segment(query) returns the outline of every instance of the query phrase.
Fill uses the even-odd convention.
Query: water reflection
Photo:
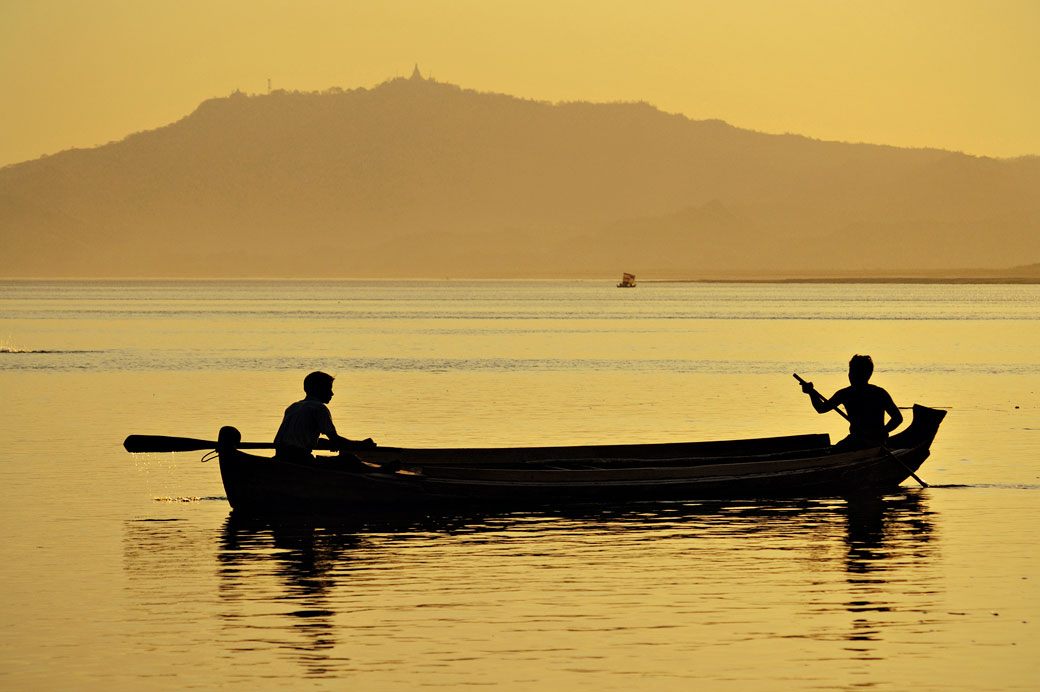
[[[896,565],[893,544],[898,544],[904,557],[926,560],[932,556],[934,527],[926,499],[918,489],[911,489],[898,496],[881,497],[869,495],[851,498],[846,501],[844,512],[846,518],[848,554],[845,567],[850,575],[850,583],[856,583],[854,576],[893,569]]]
[[[326,531],[317,526],[307,524],[263,526],[229,517],[219,537],[217,555],[219,582],[218,587],[226,630],[242,649],[261,650],[273,644],[280,650],[290,652],[308,675],[320,677],[330,673],[337,658],[334,654],[337,644],[333,591],[340,582],[334,571],[344,569],[363,542],[362,538],[350,532]],[[265,573],[278,578],[274,587],[263,577]]]
[[[916,489],[895,500],[867,496],[850,500],[847,506],[848,536],[845,566],[849,597],[844,606],[852,616],[849,626],[847,651],[860,660],[871,660],[877,657],[877,646],[885,637],[887,631],[905,615],[899,610],[916,612],[918,616],[917,628],[926,627],[928,615],[939,607],[941,585],[931,570],[936,554],[935,528],[925,498]],[[912,590],[912,594],[901,593],[899,589]]]
[[[243,646],[274,646],[292,656],[303,675],[324,676],[356,669],[349,654],[363,639],[358,632],[379,629],[367,615],[374,589],[385,600],[399,599],[402,591],[445,588],[436,581],[466,569],[457,564],[473,557],[475,545],[486,548],[473,562],[477,580],[488,580],[517,560],[531,559],[531,569],[588,559],[589,550],[623,562],[632,562],[624,547],[626,541],[674,545],[675,556],[695,556],[704,573],[697,578],[716,579],[715,590],[734,589],[734,600],[740,600],[739,576],[725,570],[769,551],[783,550],[788,570],[819,570],[820,581],[795,608],[808,618],[845,611],[847,627],[806,636],[847,640],[851,658],[870,659],[897,611],[924,611],[935,601],[930,564],[937,550],[932,516],[924,494],[912,490],[885,497],[745,503],[651,503],[506,513],[478,513],[347,522],[322,520],[269,523],[229,515],[216,543],[222,617],[229,637]],[[409,639],[408,629],[429,626],[419,608],[429,605],[401,599],[393,618],[401,621],[379,632],[380,645],[394,647]],[[676,574],[689,574],[685,561]],[[589,588],[578,582],[575,591]]]
[[[457,652],[443,642],[456,638],[491,661],[497,652],[483,643],[498,638],[553,642],[546,657],[582,659],[582,648],[561,646],[588,631],[587,647],[607,636],[637,647],[651,641],[661,653],[690,650],[767,638],[780,653],[800,641],[842,642],[845,659],[858,665],[885,655],[892,641],[930,629],[943,611],[937,533],[926,490],[906,489],[884,497],[763,502],[677,502],[370,519],[361,521],[322,519],[269,522],[229,515],[218,528],[203,521],[129,521],[125,523],[124,566],[135,605],[152,641],[211,641],[221,661],[249,678],[336,677],[361,671],[387,674],[429,665],[455,671]]]

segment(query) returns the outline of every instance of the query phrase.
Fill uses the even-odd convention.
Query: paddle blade
[[[128,452],[137,453],[170,452],[177,452],[207,450],[216,449],[217,442],[190,438],[153,435],[129,435],[124,442],[124,447]]]

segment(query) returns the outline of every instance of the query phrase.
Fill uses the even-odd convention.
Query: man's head
[[[849,363],[849,373],[848,375],[850,383],[854,385],[859,384],[866,384],[871,376],[874,368],[873,361],[869,355],[861,355],[857,354],[852,357]]]
[[[332,389],[334,377],[318,370],[307,375],[304,380],[304,390],[308,396],[322,400],[324,404],[329,402],[333,394]]]

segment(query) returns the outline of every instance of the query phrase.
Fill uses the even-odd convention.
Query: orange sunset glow
[[[1038,72],[1038,5],[1029,2],[781,3],[748,0],[732,3],[569,4],[427,3],[9,3],[0,33],[0,84],[7,101],[0,155],[0,225],[5,249],[0,275],[23,277],[263,276],[540,278],[613,276],[621,265],[646,277],[679,279],[839,276],[1031,276],[1040,257],[1040,161]]]
[[[0,689],[52,692],[460,691],[529,692],[1028,692],[1040,679],[1040,409],[1040,0],[0,0]]]

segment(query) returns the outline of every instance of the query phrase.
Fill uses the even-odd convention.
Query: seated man
[[[849,386],[838,391],[829,399],[825,399],[816,392],[811,381],[802,385],[803,392],[808,393],[814,408],[820,414],[844,405],[850,425],[849,435],[834,446],[848,449],[883,445],[890,432],[894,431],[903,422],[903,416],[887,391],[880,387],[867,383],[873,372],[873,363],[870,355],[854,355],[849,363]],[[889,418],[886,424],[885,413]]]
[[[290,405],[286,410],[281,424],[275,436],[276,456],[292,458],[309,457],[318,442],[319,435],[323,434],[330,440],[332,449],[341,450],[352,448],[357,449],[377,446],[370,438],[363,441],[353,441],[338,435],[327,406],[333,395],[332,387],[334,378],[323,372],[312,372],[304,378],[305,398]]]

